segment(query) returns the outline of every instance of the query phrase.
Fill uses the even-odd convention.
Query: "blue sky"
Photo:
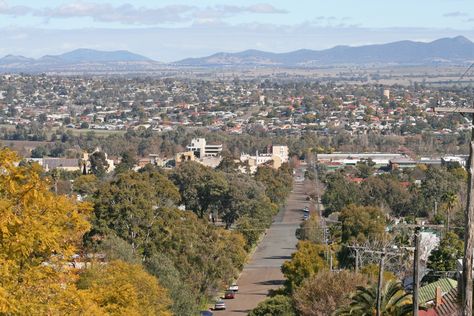
[[[123,1],[106,0],[72,1],[50,0],[46,1],[0,0],[0,55],[11,54],[20,54],[30,57],[38,57],[45,54],[56,54],[82,47],[108,50],[127,49],[161,61],[171,61],[192,56],[200,56],[222,51],[238,51],[248,49],[258,49],[278,52],[289,51],[302,48],[321,49],[339,45],[360,45],[408,39],[413,40],[430,41],[441,37],[463,35],[474,40],[474,1],[470,0],[294,0],[255,1],[251,0],[230,1],[218,0],[190,1],[170,0],[148,1],[143,0]]]

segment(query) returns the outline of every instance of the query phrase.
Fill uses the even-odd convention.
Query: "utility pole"
[[[356,248],[355,250],[356,254],[355,263],[355,272],[358,273],[359,271],[359,249]]]
[[[359,269],[357,261],[359,256],[358,254],[360,249],[365,253],[371,253],[380,255],[379,264],[378,278],[376,298],[376,316],[381,316],[381,300],[383,285],[383,278],[385,259],[386,255],[393,255],[398,256],[402,253],[397,253],[389,252],[384,248],[382,251],[378,250],[372,250],[366,247],[354,246],[345,246],[356,251],[356,269]]]
[[[376,311],[376,316],[380,316],[381,314],[381,296],[383,284],[384,261],[385,259],[385,252],[382,252],[381,255],[379,263],[378,283],[377,292]]]
[[[464,254],[463,261],[462,284],[462,288],[461,292],[462,298],[462,316],[472,316],[473,308],[473,278],[472,280],[473,260],[474,234],[474,156],[474,108],[452,107],[435,107],[433,111],[437,112],[471,114],[473,127],[471,131],[470,151],[468,163],[468,197],[467,208],[465,214]]]
[[[420,227],[416,227],[415,230],[415,246],[414,257],[413,280],[413,316],[418,316],[419,304],[418,294],[419,290],[420,283],[419,274],[419,254],[420,248],[419,250],[420,244]]]
[[[329,271],[333,272],[331,271],[333,271],[332,264],[333,264],[332,261],[332,251],[333,250],[329,249],[329,257],[330,255],[329,260],[330,260],[329,265]]]

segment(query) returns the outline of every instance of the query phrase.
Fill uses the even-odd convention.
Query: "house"
[[[42,166],[45,171],[50,171],[56,169],[62,170],[65,171],[79,171],[81,170],[80,165],[80,161],[79,159],[57,158],[51,158],[47,157],[49,158],[31,158],[27,160],[35,162]]]
[[[441,305],[442,300],[443,296],[444,296],[453,290],[457,289],[458,283],[457,281],[449,278],[442,278],[437,281],[421,287],[419,291],[418,298],[420,304],[424,305],[429,308],[434,307]]]
[[[419,316],[457,316],[461,315],[461,308],[459,302],[458,288],[456,287],[443,294],[440,287],[435,287],[435,298],[433,306],[429,306],[427,310],[419,310]]]

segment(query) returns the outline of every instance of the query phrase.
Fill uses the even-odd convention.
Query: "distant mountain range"
[[[129,72],[159,68],[162,64],[151,59],[125,50],[115,51],[103,51],[88,49],[78,49],[59,55],[46,55],[37,59],[14,55],[8,55],[0,59],[0,71],[3,72],[97,72]]]
[[[59,55],[47,55],[37,59],[29,58],[22,56],[8,55],[0,59],[0,72],[40,72],[82,73],[152,72],[171,67],[263,67],[269,66],[280,67],[317,67],[347,65],[358,65],[363,66],[378,65],[382,66],[393,65],[407,66],[412,65],[459,65],[474,62],[474,43],[462,36],[451,38],[444,38],[429,42],[400,41],[386,44],[370,45],[356,47],[340,46],[324,50],[313,50],[305,49],[284,53],[275,53],[256,50],[250,50],[234,53],[217,53],[210,56],[199,58],[189,58],[168,64],[164,64],[143,56],[126,51],[101,51],[89,49],[79,49]]]
[[[267,66],[316,67],[332,65],[416,65],[443,64],[459,64],[474,61],[474,43],[462,36],[451,38],[444,38],[427,43],[410,41],[402,41],[385,44],[360,46],[359,47],[339,46],[324,50],[313,50],[303,49],[286,53],[276,53],[254,50],[248,50],[236,53],[217,53],[207,57],[186,59],[176,62],[175,65],[208,67],[223,66]]]

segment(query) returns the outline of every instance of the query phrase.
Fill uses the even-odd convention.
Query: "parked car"
[[[210,311],[201,311],[200,314],[200,316],[213,316],[213,313]]]
[[[229,288],[228,290],[231,291],[238,292],[239,288],[237,284],[235,283],[233,283]]]
[[[225,302],[222,300],[220,300],[216,302],[214,306],[214,310],[225,310],[226,308]]]
[[[224,298],[227,299],[234,299],[235,297],[235,291],[229,290],[227,290],[224,295]]]

